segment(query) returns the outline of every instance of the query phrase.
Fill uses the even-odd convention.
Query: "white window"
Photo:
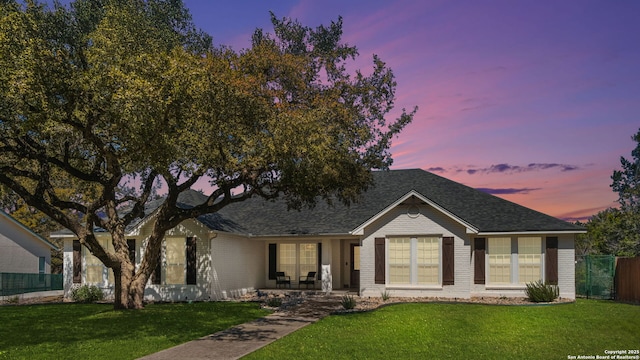
[[[299,254],[300,262],[300,276],[306,276],[309,272],[313,271],[317,271],[317,245],[314,243],[310,243],[306,244],[300,244],[300,250]]]
[[[488,249],[487,253],[489,278],[489,283],[498,285],[507,284],[519,284],[521,285],[542,279],[542,237],[520,237],[516,238],[506,237],[496,238],[488,238]]]
[[[296,244],[288,244],[284,243],[279,245],[278,271],[284,272],[288,276],[292,279],[297,279],[297,257]]]
[[[179,238],[165,238],[166,246],[166,284],[185,284],[186,272],[186,246],[185,237]]]
[[[420,237],[416,239],[417,245],[417,256],[416,260],[417,264],[417,284],[439,284],[439,238],[435,237]]]
[[[97,257],[91,254],[89,250],[85,247],[82,247],[85,255],[86,275],[85,279],[87,284],[98,284],[100,285],[104,283],[104,272],[106,267],[104,265]],[[97,239],[101,246],[108,251],[114,247],[109,239]]]
[[[489,280],[491,284],[511,284],[511,238],[488,238],[488,245],[489,269]]]
[[[317,271],[318,265],[318,247],[316,243],[304,243],[300,244],[280,243],[279,246],[277,266],[277,271],[283,272],[293,280],[297,281],[300,276],[305,276],[310,272]]]
[[[86,248],[82,248],[85,252],[86,277],[86,283],[91,284],[103,284],[103,265],[101,261],[96,257],[90,254],[90,252]]]
[[[393,237],[389,238],[388,247],[388,273],[390,285],[435,285],[440,284],[441,248],[441,238],[434,236],[426,237]]]
[[[519,283],[524,284],[540,280],[542,279],[542,239],[539,237],[520,237],[518,240],[518,265]]]
[[[410,284],[410,248],[411,238],[389,238],[389,284]]]

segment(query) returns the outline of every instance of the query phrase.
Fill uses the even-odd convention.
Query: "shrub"
[[[342,305],[344,309],[349,310],[355,308],[356,304],[356,301],[354,297],[350,295],[343,295],[341,299],[341,305]]]
[[[88,286],[89,285],[84,285],[80,287],[72,290],[71,296],[74,301],[79,302],[86,303],[90,303],[100,301],[104,299],[104,295],[101,289],[94,285]]]
[[[388,290],[383,291],[385,292],[381,292],[381,296],[383,301],[385,302],[390,298],[390,294]]]
[[[275,308],[280,307],[282,304],[282,299],[278,297],[270,297],[272,298],[268,298],[266,302],[267,306]]]
[[[551,302],[555,300],[559,295],[559,291],[557,285],[552,285],[548,283],[544,283],[540,280],[532,283],[527,283],[525,293],[530,301],[535,302]]]

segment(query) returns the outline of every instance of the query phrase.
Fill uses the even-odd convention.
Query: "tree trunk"
[[[165,229],[155,229],[147,240],[144,255],[141,260],[137,271],[133,262],[129,259],[127,251],[120,252],[117,256],[120,260],[120,272],[119,276],[114,268],[115,283],[114,309],[140,309],[144,308],[144,292],[148,281],[152,272],[155,269]]]
[[[135,266],[127,259],[121,261],[119,268],[115,267],[113,269],[115,281],[114,290],[114,309],[140,309],[144,307],[143,303],[144,287],[139,289],[134,286],[134,272]]]

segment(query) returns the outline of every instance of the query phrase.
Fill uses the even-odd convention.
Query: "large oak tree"
[[[371,169],[385,169],[393,162],[389,151],[392,138],[410,122],[415,111],[404,111],[393,121],[385,120],[394,104],[396,84],[391,70],[375,55],[372,69],[366,73],[347,71],[347,64],[358,56],[356,48],[341,42],[342,20],[312,29],[290,19],[277,19],[272,13],[273,35],[256,29],[250,48],[239,51],[212,44],[211,38],[194,27],[187,9],[178,0],[77,0],[68,7],[56,6],[52,9],[32,1],[21,2],[6,0],[0,6],[0,181],[32,206],[72,231],[86,248],[115,273],[115,308],[142,308],[144,288],[156,264],[165,232],[188,218],[217,211],[227,205],[256,195],[268,198],[283,197],[293,209],[319,200],[351,202],[371,183]],[[153,230],[145,242],[145,253],[138,268],[129,260],[125,229],[134,219],[148,215],[143,208],[161,182],[168,193],[154,216]],[[178,195],[204,178],[212,185],[206,202],[187,210],[176,206]],[[94,231],[98,227],[110,232],[114,250],[107,250],[97,240]]]

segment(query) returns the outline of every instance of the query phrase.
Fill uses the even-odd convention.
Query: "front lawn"
[[[217,302],[206,303],[152,304],[142,310],[114,311],[111,304],[62,304],[0,307],[0,359],[133,359],[171,347],[266,315],[266,311],[260,309],[258,305],[253,303]]]
[[[567,359],[571,356],[585,355],[590,356],[605,355],[605,350],[640,350],[640,307],[608,301],[579,300],[575,303],[549,306],[498,306],[471,304],[444,304],[430,303],[391,305],[372,312],[330,316],[283,338],[250,355],[245,359],[440,359],[444,358],[471,359]]]

